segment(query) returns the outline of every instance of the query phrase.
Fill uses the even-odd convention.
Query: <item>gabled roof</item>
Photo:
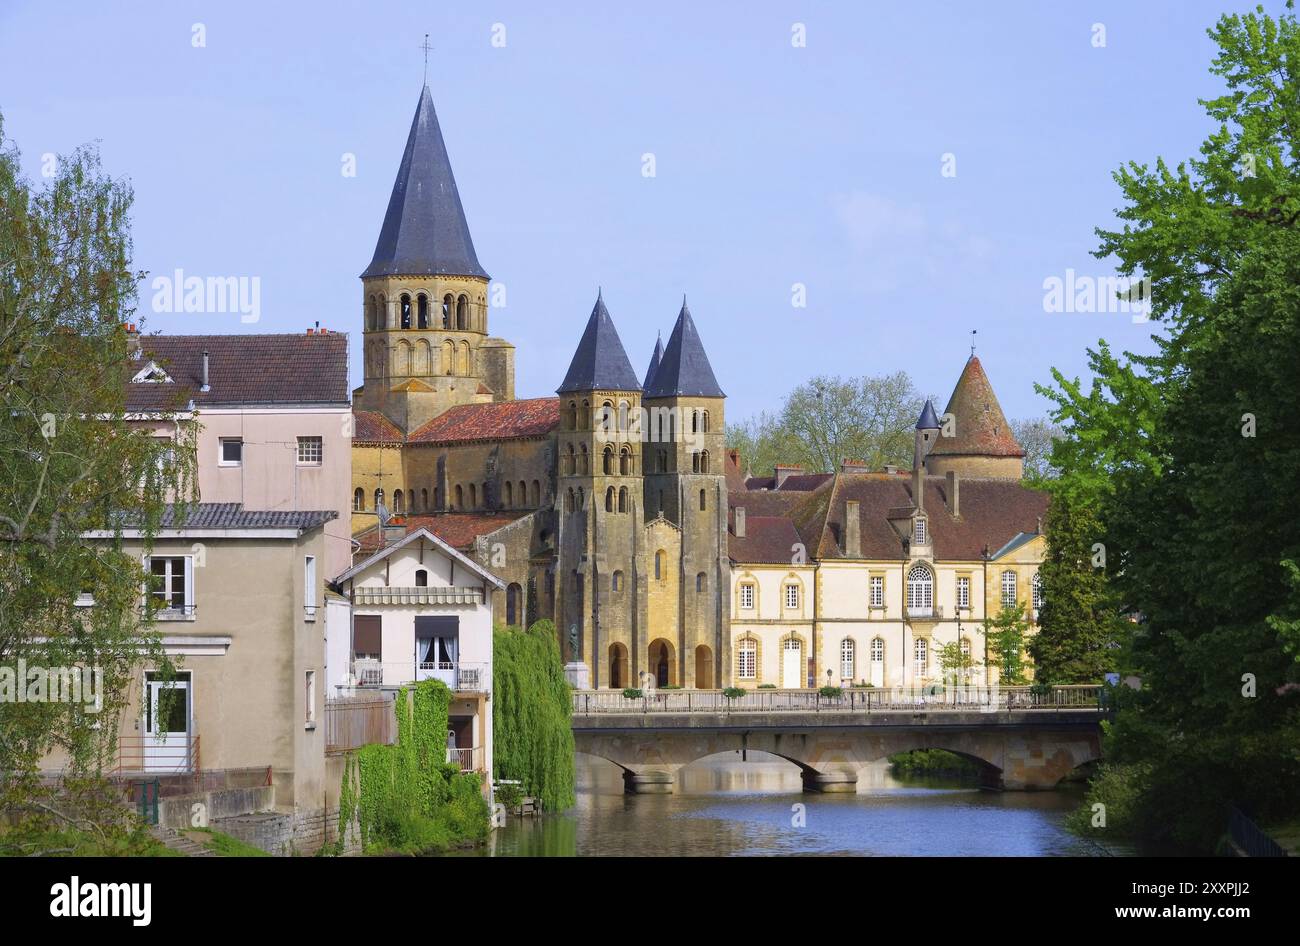
[[[386,546],[364,560],[350,568],[336,578],[335,582],[343,582],[418,540],[425,540],[448,557],[469,569],[484,580],[500,589],[505,589],[505,583],[478,564],[445,542],[427,529],[417,529],[396,543]]]
[[[945,455],[1018,457],[1024,456],[1024,451],[1013,434],[978,358],[972,354],[966,364],[945,410],[945,414],[952,414],[954,419],[953,436],[936,438],[929,455],[941,456]]]
[[[721,398],[725,396],[717,382],[684,297],[680,312],[651,384],[647,385],[643,397],[654,398],[681,396]]]
[[[643,389],[650,389],[655,375],[661,363],[664,351],[661,337],[657,337],[651,360],[644,378],[643,385]]]
[[[353,409],[354,420],[353,443],[402,443],[404,438],[401,430],[380,412]]]
[[[229,405],[314,404],[348,405],[348,335],[334,332],[303,334],[207,335],[153,335],[140,337],[141,363],[155,365],[169,376],[173,383],[146,381],[127,383],[126,410],[144,412],[172,409],[192,399],[197,407]],[[209,390],[203,391],[203,352],[209,353]]]
[[[488,278],[478,262],[429,89],[427,83],[422,89],[373,257],[363,276],[444,274]]]
[[[408,443],[456,443],[530,438],[544,436],[559,425],[560,417],[559,400],[555,398],[534,398],[521,400],[460,405],[450,408],[411,433],[408,438]]]
[[[599,293],[590,317],[562,384],[556,389],[559,394],[589,390],[639,391],[642,386],[636,377],[613,322],[603,301],[603,296]]]

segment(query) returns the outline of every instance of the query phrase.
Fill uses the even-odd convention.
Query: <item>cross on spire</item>
[[[429,42],[429,34],[425,33],[424,41],[420,48],[424,50],[424,80],[427,85],[427,73],[428,55],[432,48]]]

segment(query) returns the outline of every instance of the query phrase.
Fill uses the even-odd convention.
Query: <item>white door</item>
[[[146,706],[143,754],[145,772],[187,772],[191,769],[190,746],[191,694],[189,679],[182,678],[170,681],[146,680]]]
[[[870,682],[873,687],[878,688],[883,686],[884,672],[884,662],[883,645],[877,639],[872,645],[870,667]]]
[[[800,688],[804,687],[803,676],[803,664],[800,641],[793,639],[788,639],[783,646],[782,683],[783,688]]]

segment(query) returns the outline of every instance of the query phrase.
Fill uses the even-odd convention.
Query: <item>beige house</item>
[[[331,691],[353,693],[359,689],[391,690],[427,679],[439,679],[453,691],[448,738],[449,760],[457,762],[464,771],[492,772],[492,722],[493,592],[503,590],[505,584],[480,565],[427,530],[420,529],[379,550],[340,575],[335,582],[351,609],[350,635],[346,625],[330,623]]]
[[[1032,622],[1041,603],[1037,571],[1045,550],[1041,526],[1048,497],[1020,483],[1023,449],[1015,442],[978,359],[971,356],[941,421],[929,403],[916,425],[914,470],[873,472],[849,460],[836,473],[808,475],[780,466],[771,478],[751,478],[730,493],[729,551],[732,563],[732,681],[735,685],[912,687],[941,680],[940,648],[954,643],[977,664],[965,677],[970,683],[997,682],[999,676],[984,636],[984,622],[1005,606],[1023,604]]]

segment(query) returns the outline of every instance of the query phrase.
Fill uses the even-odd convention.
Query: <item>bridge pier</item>
[[[670,794],[674,793],[675,774],[672,770],[658,769],[651,769],[639,771],[624,769],[623,773],[625,794]]]
[[[828,793],[856,793],[856,787],[858,779],[858,771],[851,769],[840,769],[824,771],[816,771],[809,769],[802,770],[803,790],[807,792]]]

